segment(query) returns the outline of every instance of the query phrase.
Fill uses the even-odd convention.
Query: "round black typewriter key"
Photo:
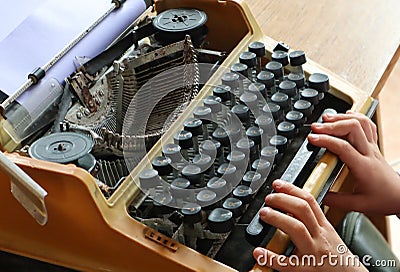
[[[276,146],[274,146],[270,145],[263,148],[260,153],[260,158],[269,162],[272,164],[274,164],[278,163],[279,155],[278,157],[279,151]],[[279,136],[281,135],[276,135]],[[270,143],[271,145],[271,140]],[[273,137],[275,137],[274,135]],[[287,142],[287,139],[286,140]]]
[[[304,100],[299,100],[295,102],[294,107],[293,105],[294,110],[301,112],[305,117],[305,119],[310,117],[311,116],[314,109],[314,107],[311,102]]]
[[[174,138],[175,144],[177,144],[183,149],[188,149],[192,147],[193,146],[193,142],[192,137],[193,137],[191,132],[184,130],[182,130],[175,133]]]
[[[227,159],[228,162],[236,167],[237,171],[244,173],[247,168],[248,161],[248,157],[242,152],[238,150],[233,150],[228,154]]]
[[[255,156],[257,156],[257,152],[256,147],[254,141],[248,138],[241,138],[236,144],[236,149],[240,151],[248,157],[250,156],[250,159]]]
[[[221,145],[225,147],[229,147],[230,143],[229,137],[227,131],[223,128],[221,127],[219,127],[215,129],[212,134],[212,138],[216,140],[221,143]]]
[[[246,78],[247,78],[248,74],[247,76],[248,66],[246,64],[242,63],[236,63],[232,65],[230,70],[231,70],[232,73],[236,73]]]
[[[230,86],[220,84],[220,85],[215,86],[213,90],[213,95],[218,97],[221,98],[221,99],[223,103],[231,100],[231,95],[234,95],[230,93],[232,92],[231,87],[228,87]]]
[[[329,77],[327,75],[319,73],[313,73],[315,74],[311,74],[308,79],[309,87],[318,91],[319,93],[318,97],[320,101],[321,100],[324,98],[324,94],[329,91],[330,87],[329,81]]]
[[[290,109],[290,102],[291,102],[288,95],[284,93],[278,92],[274,94],[273,94],[271,98],[271,101],[279,105],[283,111],[286,111]]]
[[[252,170],[255,171],[260,174],[262,178],[266,178],[268,175],[272,167],[272,163],[270,161],[263,159],[258,159],[254,161],[251,167]]]
[[[245,204],[249,203],[251,200],[253,193],[252,189],[248,186],[244,185],[239,185],[233,190],[232,195],[236,198],[240,200]]]
[[[203,208],[208,209],[212,208],[213,206],[217,201],[217,196],[215,192],[207,189],[204,189],[200,191],[196,196],[197,203],[203,207]]]
[[[297,89],[301,89],[304,88],[305,84],[305,78],[303,74],[294,73],[290,73],[287,78],[290,81],[294,82],[296,85]]]
[[[217,175],[222,178],[226,180],[229,184],[234,185],[238,183],[239,181],[238,175],[237,172],[237,167],[232,164],[224,163],[220,165],[217,170]]]
[[[152,161],[152,163],[153,169],[157,170],[159,175],[163,177],[165,176],[165,177],[167,176],[172,173],[172,167],[170,163],[171,163],[171,159],[163,156],[156,156]],[[165,179],[167,178],[163,178]]]
[[[267,136],[273,134],[275,130],[273,118],[266,114],[261,114],[263,115],[258,116],[255,121],[255,125],[256,125],[264,131],[267,135]]]
[[[277,80],[281,80],[283,77],[284,73],[282,64],[278,62],[274,61],[270,61],[265,65],[265,69],[270,72],[274,74],[274,78]]]
[[[265,44],[261,42],[257,41],[253,41],[255,42],[251,42],[248,47],[248,51],[256,54],[257,57],[264,57],[266,53],[265,46]]]
[[[229,127],[225,127],[226,132],[228,135],[229,139],[231,143],[231,144],[235,144],[242,136],[242,133],[241,128],[237,128],[236,126],[231,126]]]
[[[199,166],[202,172],[205,173],[209,174],[212,177],[214,174],[214,169],[213,162],[212,157],[206,154],[199,154],[195,155],[192,161],[194,165]]]
[[[198,185],[202,183],[203,179],[203,174],[200,167],[192,164],[189,164],[184,167],[183,168],[181,172],[182,176],[191,182],[192,185]]]
[[[168,214],[174,211],[174,210],[171,206],[173,199],[173,198],[170,193],[164,193],[166,194],[162,194],[156,195],[153,199],[153,203],[154,211],[158,217],[159,216],[164,214]]]
[[[303,113],[302,113],[298,111],[294,110],[289,112],[288,112],[285,117],[287,121],[294,124],[297,129],[303,127],[305,121],[305,117],[304,117]]]
[[[329,81],[329,77],[327,75],[319,73],[313,73],[315,74],[311,74],[308,79],[309,87],[316,90],[321,93],[324,93],[329,91],[330,87]]]
[[[284,136],[288,139],[292,139],[295,137],[296,133],[296,127],[293,123],[286,121],[282,121],[284,122],[279,123],[277,129],[277,133],[280,135]]]
[[[259,72],[257,76],[257,81],[264,84],[265,86],[269,91],[269,96],[272,94],[270,93],[275,91],[275,81],[274,74],[268,71],[262,70],[264,71]]]
[[[278,62],[282,64],[282,66],[287,66],[289,63],[288,53],[284,51],[277,50],[272,53],[271,58],[272,60]]]
[[[269,116],[271,114],[275,122],[279,122],[279,121],[283,120],[283,111],[279,105],[275,103],[271,102],[268,102],[263,108],[263,112],[267,114]]]
[[[162,184],[162,180],[158,174],[158,171],[154,169],[144,169],[139,175],[139,180],[141,189],[147,190],[150,189],[155,189],[155,187],[159,186]]]
[[[236,114],[240,121],[246,125],[248,125],[248,124],[250,120],[250,113],[249,109],[246,105],[240,104],[239,105],[235,105],[231,110],[232,113]]]
[[[285,136],[279,135],[274,135],[270,140],[270,145],[278,150],[278,153],[284,153],[286,150],[288,146],[288,140]]]
[[[258,115],[259,111],[258,102],[258,98],[256,94],[245,91],[240,97],[240,102],[248,107],[253,113],[254,114]]]
[[[239,56],[239,60],[241,64],[242,63],[246,65],[250,68],[255,67],[257,64],[257,55],[255,53],[247,51],[244,51],[246,52],[242,52]]]
[[[182,207],[181,212],[183,215],[183,222],[187,223],[188,224],[193,224],[201,222],[202,218],[202,209],[200,205],[196,203],[187,203]]]
[[[212,210],[207,219],[208,225],[209,230],[214,233],[225,233],[229,232],[233,229],[234,223],[233,213],[230,211],[226,209],[222,208],[214,208],[216,209]]]
[[[171,143],[167,144],[162,147],[162,155],[170,159],[172,164],[177,163],[182,161],[181,148],[179,145]]]
[[[210,156],[212,158],[217,158],[219,162],[219,164],[222,164],[224,161],[224,157],[222,149],[222,146],[220,142],[216,140],[212,139],[211,140],[207,140],[202,143],[200,148],[202,154],[206,154]]]
[[[281,50],[280,51],[288,52],[290,48],[289,45],[288,45],[285,43],[281,41],[280,42],[279,41],[273,50],[273,52]]]
[[[228,86],[233,90],[237,89],[239,86],[239,75],[235,73],[229,72],[222,75],[221,80],[223,85],[227,85]]]
[[[193,137],[191,132],[185,130],[181,130],[176,133],[175,132],[174,139],[175,144],[178,144],[181,148],[181,153],[184,159],[188,161],[189,160],[188,151],[189,148],[193,147]]]
[[[204,106],[199,106],[195,108],[193,112],[194,117],[201,120],[203,123],[204,124],[210,124],[212,119],[212,113],[211,108]]]
[[[226,209],[232,212],[233,213],[233,217],[236,218],[242,215],[244,210],[244,207],[242,201],[236,198],[227,198],[223,203],[222,205],[224,209]]]
[[[184,123],[184,130],[187,131],[188,131],[193,134],[192,135],[193,137],[198,136],[203,134],[202,124],[203,126],[203,124],[201,120],[196,118],[188,118]]]
[[[256,188],[254,186],[260,186],[261,180],[262,178],[260,173],[253,171],[247,171],[244,175],[242,179],[242,184],[248,186],[252,188]],[[251,184],[253,183],[253,187]]]
[[[190,118],[184,121],[184,130],[189,132],[192,133],[193,139],[193,147],[195,151],[195,153],[199,153],[198,136],[203,134],[203,123],[200,119],[194,118]]]
[[[219,97],[212,95],[208,96],[207,96],[204,101],[204,106],[210,108],[213,114],[217,114],[217,113],[221,112],[222,108],[221,102],[222,104],[222,99]],[[214,118],[212,119],[215,121],[216,121]]]
[[[264,84],[260,82],[253,82],[255,83],[251,83],[248,88],[248,92],[253,93],[257,95],[258,99],[262,98],[260,97],[266,98],[266,89],[265,84]]]
[[[295,97],[297,94],[297,88],[295,83],[291,81],[287,80],[283,80],[279,85],[279,88],[280,92],[281,92],[288,95],[291,98]]]
[[[210,190],[215,192],[219,198],[224,197],[230,192],[230,189],[225,179],[217,177],[212,177],[207,183],[207,188]]]
[[[307,60],[306,59],[305,52],[301,50],[297,50],[289,53],[290,65],[294,67],[299,66],[300,66],[306,63]]]
[[[258,158],[259,158],[260,154],[260,150],[259,146],[255,144],[255,143],[252,139],[246,138],[242,138],[240,144],[238,141],[236,148],[246,154],[247,157],[249,153],[250,162],[249,163],[249,169],[251,164],[251,163]]]
[[[256,145],[261,145],[262,136],[264,132],[262,128],[254,126],[250,126],[246,131],[246,135],[249,139],[253,140]]]
[[[305,88],[307,89],[302,90],[300,94],[302,99],[308,101],[313,105],[317,105],[319,102],[318,91],[314,89],[309,88]]]
[[[178,198],[181,199],[185,198],[189,196],[189,191],[185,189],[189,189],[190,185],[190,181],[184,178],[180,177],[177,177],[179,178],[174,179],[171,184],[170,189],[171,194],[173,198],[178,199]]]
[[[248,51],[256,54],[257,60],[257,69],[259,72],[262,68],[262,57],[264,57],[266,53],[265,44],[261,42],[257,41],[253,41],[255,42],[250,43],[248,47]]]

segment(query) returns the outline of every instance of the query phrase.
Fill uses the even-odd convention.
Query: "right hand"
[[[355,182],[352,193],[336,192],[329,192],[326,196],[324,200],[325,205],[348,211],[352,210],[361,212],[381,214],[400,214],[400,177],[385,160],[380,151],[377,142],[378,138],[376,126],[372,121],[362,114],[349,111],[346,114],[324,115],[323,118],[324,123],[316,123],[312,124],[312,129],[314,133],[308,137],[309,142],[316,146],[325,147],[330,151],[338,156],[348,167],[355,179]]]

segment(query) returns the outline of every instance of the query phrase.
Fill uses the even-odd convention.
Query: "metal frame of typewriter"
[[[233,271],[233,269],[211,259],[185,246],[180,244],[134,220],[127,212],[127,208],[140,191],[136,185],[135,180],[143,169],[150,167],[147,160],[143,160],[132,172],[108,200],[103,196],[94,179],[89,173],[73,165],[63,165],[22,157],[15,153],[7,156],[16,163],[49,193],[45,200],[49,218],[46,225],[40,226],[12,196],[8,181],[9,177],[0,171],[1,186],[0,205],[2,211],[0,217],[0,249],[5,251],[80,270],[93,271]],[[204,1],[182,0],[171,1],[161,0],[154,3],[157,12],[170,8],[181,7],[197,8],[205,11],[210,15],[208,21],[210,45],[213,49],[231,51],[223,64],[228,67],[236,61],[239,53],[245,50],[251,41],[263,41],[270,55],[277,42],[262,33],[246,5],[235,1],[202,0]],[[317,64],[309,60],[304,66],[304,70],[307,75],[316,72],[321,72],[329,75],[331,86],[330,92],[335,96],[348,102],[354,111],[366,113],[374,100],[368,95]],[[304,188],[317,196],[339,160],[328,151],[321,159],[306,182]],[[285,239],[285,234],[278,232],[267,247],[281,252]],[[174,126],[182,126],[183,122],[192,113],[188,110],[179,117]],[[159,141],[147,155],[151,158],[159,153],[162,145]],[[211,90],[206,87],[201,90],[198,97],[202,98],[210,94]],[[163,137],[172,138],[173,132],[171,128]],[[334,191],[339,189],[342,182],[335,182]],[[227,31],[223,36],[218,33],[227,29],[236,31]],[[218,72],[209,81],[216,80]],[[229,27],[221,26],[229,23]]]

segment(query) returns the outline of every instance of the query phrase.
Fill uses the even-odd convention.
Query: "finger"
[[[294,216],[294,217],[302,222],[306,227],[310,233],[312,237],[317,236],[318,232],[319,225],[313,211],[307,201],[299,197],[286,194],[282,193],[275,193],[267,196],[266,199],[266,204],[270,207],[287,212]]]
[[[313,196],[308,192],[290,183],[280,180],[275,180],[272,185],[276,192],[280,193],[284,193],[304,200],[308,205],[312,212],[312,213],[320,226],[322,224],[325,217],[320,207]]]
[[[313,132],[320,134],[325,134],[333,136],[340,137],[345,139],[353,145],[357,150],[363,154],[368,154],[369,150],[369,142],[359,121],[353,118],[353,119],[344,120],[340,120],[335,122],[329,123],[316,123],[312,124],[312,128]]]
[[[367,138],[370,142],[375,143],[377,143],[378,139],[377,127],[375,123],[369,118],[364,114],[358,112],[354,112],[349,110],[349,111],[345,112],[348,114],[346,115],[352,115],[358,120],[365,131],[367,136]]]
[[[335,122],[341,120],[348,120],[353,119],[357,120],[360,124],[365,134],[368,141],[371,142],[376,143],[378,138],[376,125],[366,116],[363,114],[351,111],[347,111],[347,113],[345,114],[338,114],[334,115],[330,114],[325,114],[323,117],[324,122]]]
[[[257,262],[258,265],[263,267],[266,266],[274,269],[275,270],[284,272],[287,271],[291,271],[291,267],[289,266],[288,259],[286,256],[277,254],[275,252],[262,248],[259,247],[253,250],[253,256]]]
[[[358,169],[355,167],[363,163],[360,161],[363,159],[363,155],[358,152],[350,143],[345,140],[327,135],[310,134],[308,137],[308,141],[312,144],[319,147],[326,147],[330,151],[335,154],[351,169]]]
[[[279,229],[288,235],[294,244],[301,249],[304,250],[311,248],[312,244],[312,238],[309,232],[306,227],[302,222],[295,218],[284,213],[275,210],[269,207],[263,207],[260,212],[260,217],[264,222],[273,226]]]

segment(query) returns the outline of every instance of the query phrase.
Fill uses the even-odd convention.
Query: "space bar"
[[[314,159],[318,152],[319,152],[320,148],[313,146],[309,145],[307,138],[306,138],[301,146],[281,177],[281,179],[287,182],[294,183],[306,165]],[[246,229],[246,240],[251,244],[255,246],[261,245],[267,233],[272,227],[265,223],[261,221],[259,216],[259,212],[265,205],[264,203],[259,210],[253,218],[249,224]],[[321,115],[317,122],[322,122],[322,115],[327,113],[336,114],[336,111],[332,109],[325,109]]]

